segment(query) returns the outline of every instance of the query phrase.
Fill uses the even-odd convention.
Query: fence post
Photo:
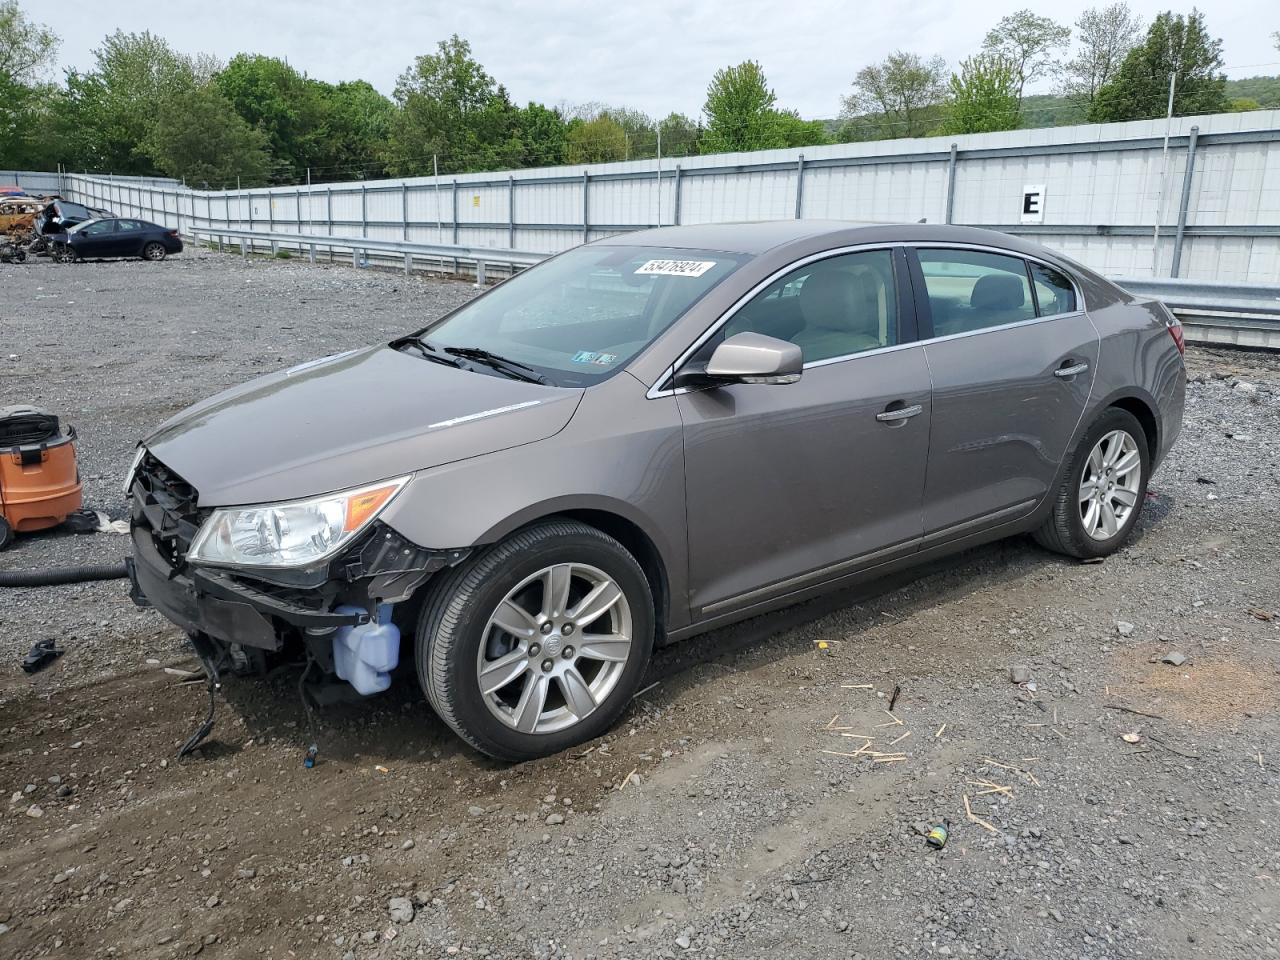
[[[681,166],[678,163],[675,168],[673,190],[674,194],[673,199],[673,225],[681,225],[681,194],[682,172]]]
[[[1189,134],[1188,149],[1173,251],[1170,276],[1175,278],[1179,276],[1180,264],[1194,172],[1199,126],[1192,125]]]
[[[509,175],[508,206],[508,249],[515,249],[515,183],[513,175]]]
[[[583,225],[583,244],[587,243],[589,239],[589,172],[584,169],[583,176],[582,199]]]
[[[403,240],[408,241],[409,237],[408,195],[408,186],[406,182],[402,182],[402,210],[403,232],[402,236]],[[406,273],[408,273],[408,263],[406,260]]]
[[[950,225],[953,221],[953,216],[955,192],[955,185],[957,162],[957,144],[953,142],[950,147],[945,212],[945,223]]]
[[[363,181],[361,184],[361,219],[362,237],[368,237],[367,201],[367,186]]]
[[[458,182],[456,178],[452,181],[451,207],[452,227],[452,243],[456,246],[459,241],[458,206]],[[457,274],[457,265],[455,259],[454,268],[454,273]]]
[[[268,207],[268,220],[269,232],[274,232],[274,195],[269,192],[266,195]]]
[[[797,159],[796,180],[795,211],[794,214],[794,219],[801,219],[802,212],[804,174],[804,157],[802,153]]]
[[[248,217],[249,229],[251,232],[254,228],[253,209],[253,195],[251,190],[247,195],[248,207]]]

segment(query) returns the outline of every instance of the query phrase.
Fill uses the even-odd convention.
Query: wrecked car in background
[[[266,375],[187,409],[142,440],[125,484],[132,498],[133,594],[187,631],[209,672],[293,657],[368,694],[386,688],[400,663],[411,663],[433,709],[473,747],[508,761],[546,755],[602,734],[636,692],[656,639],[675,640],[1003,536],[1031,532],[1043,546],[1078,558],[1104,557],[1125,542],[1142,509],[1148,478],[1179,435],[1185,386],[1181,326],[1160,303],[1133,297],[1093,272],[1033,243],[978,229],[933,225],[869,226],[801,220],[668,228],[618,236],[576,248],[524,272],[410,336]]]

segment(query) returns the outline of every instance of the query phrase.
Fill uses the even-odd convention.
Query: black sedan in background
[[[160,261],[170,254],[182,252],[183,246],[178,231],[139,219],[110,218],[91,220],[75,225],[68,231],[57,253],[63,261],[121,257]]]

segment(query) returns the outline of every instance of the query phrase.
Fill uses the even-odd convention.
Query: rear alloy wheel
[[[15,537],[13,528],[3,516],[0,516],[0,551],[3,551],[11,545]]]
[[[621,544],[595,528],[565,520],[540,523],[487,550],[436,585],[422,612],[417,643],[419,677],[434,709],[452,728],[477,749],[499,759],[517,761],[548,755],[598,736],[610,727],[631,699],[648,662],[653,642],[653,601],[644,572]]]
[[[149,242],[143,247],[142,254],[143,259],[150,261],[160,261],[166,258],[167,252],[163,244],[156,242]]]
[[[1148,442],[1142,426],[1133,415],[1119,408],[1109,408],[1082,438],[1069,463],[1055,499],[1053,513],[1035,535],[1038,542],[1049,549],[1082,559],[1106,556],[1118,549],[1128,536],[1136,522],[1145,499],[1149,464]]]

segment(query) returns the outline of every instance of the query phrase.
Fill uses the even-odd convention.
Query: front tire
[[[1047,549],[1081,559],[1101,558],[1115,552],[1130,535],[1144,504],[1150,468],[1149,440],[1140,422],[1128,411],[1112,407],[1103,412],[1081,439],[1070,458],[1055,496],[1052,513],[1034,536]]]
[[[613,725],[633,696],[651,656],[654,636],[654,600],[642,568],[619,542],[593,527],[566,519],[546,521],[524,529],[452,571],[434,587],[423,608],[416,639],[418,677],[432,707],[449,726],[477,750],[503,761],[522,761],[553,754],[601,735]]]

